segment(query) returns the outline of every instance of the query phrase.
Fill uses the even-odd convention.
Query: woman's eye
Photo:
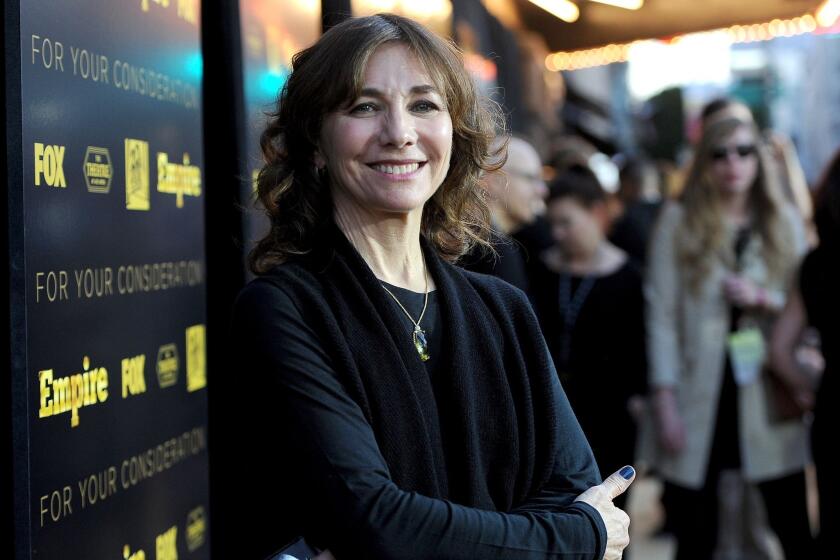
[[[363,103],[360,103],[356,105],[351,109],[351,113],[358,113],[362,114],[366,113],[370,113],[376,110],[376,106],[373,103],[367,102]]]
[[[422,100],[424,101],[419,101],[413,104],[412,109],[417,112],[429,112],[433,111],[438,110],[438,106],[434,103],[430,101]]]

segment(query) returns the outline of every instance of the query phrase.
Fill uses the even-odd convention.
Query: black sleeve
[[[514,509],[511,513],[541,512],[546,513],[560,512],[570,508],[578,508],[588,515],[593,529],[597,536],[599,553],[595,557],[601,559],[606,551],[607,535],[604,523],[599,513],[589,505],[581,502],[574,502],[575,498],[587,489],[601,482],[600,474],[595,458],[569,403],[550,358],[553,376],[552,388],[558,408],[557,412],[558,424],[562,429],[558,430],[558,446],[552,475],[547,484],[536,494]]]
[[[254,377],[276,397],[276,405],[266,413],[276,418],[272,426],[262,426],[295,463],[294,480],[274,480],[277,485],[292,484],[304,490],[306,504],[300,505],[307,538],[331,550],[339,560],[364,558],[439,559],[602,559],[607,536],[600,515],[586,504],[570,503],[585,487],[585,476],[579,480],[564,474],[565,468],[579,468],[577,454],[585,440],[574,420],[572,429],[561,429],[561,449],[554,484],[554,502],[549,495],[535,497],[535,502],[518,513],[503,513],[479,510],[401,490],[392,481],[370,426],[343,386],[319,340],[293,302],[280,288],[261,281],[249,285],[237,301],[234,328],[244,346],[240,352],[256,357],[260,371],[242,373]],[[567,423],[574,418],[567,403],[560,406],[560,418]]]
[[[645,306],[643,288],[643,279],[641,269],[633,263],[631,267],[631,273],[630,292],[627,297],[628,305],[627,315],[628,327],[625,332],[625,355],[629,361],[626,366],[628,371],[628,395],[646,395],[648,391],[647,374],[648,369],[647,350],[647,339],[645,315],[646,311]]]
[[[820,311],[826,308],[824,302],[828,300],[823,292],[821,284],[825,282],[826,274],[821,274],[818,261],[821,254],[819,248],[808,253],[804,258],[800,266],[798,273],[798,285],[805,309],[808,322],[809,325],[814,326],[821,325],[821,320]]]

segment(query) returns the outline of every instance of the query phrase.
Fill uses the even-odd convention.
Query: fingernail
[[[635,472],[633,468],[630,466],[626,466],[620,470],[620,475],[627,480],[629,480],[633,478]]]

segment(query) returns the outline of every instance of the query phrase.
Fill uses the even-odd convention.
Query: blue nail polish
[[[620,472],[620,475],[627,480],[630,480],[634,475],[634,469],[630,466],[625,466],[627,467],[622,468]]]

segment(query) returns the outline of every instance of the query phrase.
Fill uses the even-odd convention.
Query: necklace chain
[[[383,282],[381,285],[397,304],[409,319],[414,326],[412,334],[412,342],[422,362],[429,360],[428,343],[425,332],[420,325],[427,309],[429,293],[428,284],[428,273],[424,257],[423,261],[424,267],[424,273],[425,291],[423,308],[416,322],[408,311],[399,300]]]
[[[424,279],[425,285],[424,289],[425,293],[424,300],[424,304],[421,312],[416,322],[408,311],[399,300],[383,282],[382,285],[386,291],[394,300],[417,329],[421,329],[420,325],[427,308],[429,291],[428,288],[428,272],[425,266],[425,258],[424,261]]]

